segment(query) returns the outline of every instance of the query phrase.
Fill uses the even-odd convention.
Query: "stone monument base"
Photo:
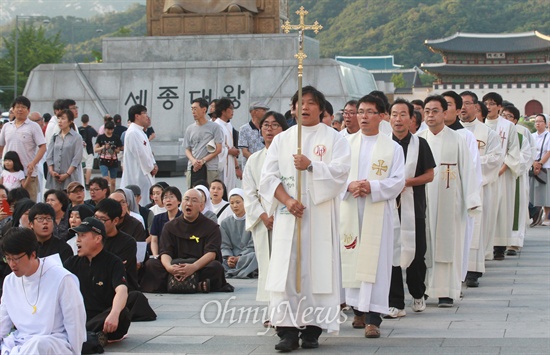
[[[175,36],[184,33],[191,35],[219,35],[220,33],[227,34],[252,34],[254,30],[253,14],[246,12],[236,13],[200,14],[184,13],[186,14],[163,14],[160,19],[161,34],[165,36]]]

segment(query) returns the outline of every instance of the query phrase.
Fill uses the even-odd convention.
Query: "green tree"
[[[17,68],[18,82],[17,95],[21,94],[31,71],[40,64],[49,63],[59,63],[63,57],[65,44],[60,41],[59,37],[59,33],[53,36],[47,36],[46,31],[42,26],[38,27],[30,26],[24,24],[18,27],[17,56]],[[3,41],[6,49],[6,53],[0,60],[1,63],[0,68],[1,73],[0,86],[6,86],[13,85],[15,64],[15,54],[16,32],[15,28],[7,37],[3,37]],[[11,92],[11,98],[6,95],[9,92],[6,89],[0,98],[0,102],[5,108],[7,100],[8,104],[13,97],[13,89]]]
[[[394,84],[395,89],[399,88],[403,88],[407,86],[406,80],[404,78],[403,73],[398,73],[400,74],[393,74],[390,79]]]

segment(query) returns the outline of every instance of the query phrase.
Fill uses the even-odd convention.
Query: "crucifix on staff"
[[[316,35],[323,27],[316,21],[311,25],[305,25],[305,16],[309,13],[302,5],[296,14],[300,16],[300,21],[298,25],[293,25],[287,20],[282,26],[283,32],[288,33],[292,30],[298,31],[299,49],[298,53],[294,55],[298,60],[298,91],[297,112],[297,126],[298,130],[297,135],[297,154],[302,155],[302,88],[303,66],[303,62],[307,55],[305,54],[303,49],[304,35],[304,30],[313,30]],[[297,257],[296,288],[299,293],[301,289],[301,219],[298,217],[297,224]],[[296,192],[297,190],[297,199],[301,204],[301,172],[298,170]]]

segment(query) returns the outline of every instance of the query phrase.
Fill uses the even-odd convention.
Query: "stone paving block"
[[[191,354],[216,354],[231,355],[233,354],[238,355],[249,354],[257,348],[257,345],[223,345],[217,344],[209,346],[206,344],[196,345],[198,344],[154,344],[146,343],[132,350],[133,353],[151,352],[162,353],[167,352]]]
[[[498,338],[473,338],[467,341],[468,346],[499,346],[505,348],[513,346],[520,347],[542,347],[550,345],[550,340],[542,338],[524,339]],[[460,347],[464,346],[465,339],[460,339],[448,338],[444,340],[442,346],[445,347]]]
[[[162,335],[164,336],[159,336],[154,338],[147,342],[149,344],[203,344],[212,338],[212,336],[168,336]]]
[[[499,354],[501,348],[497,347],[477,346],[479,347],[471,348],[466,346],[461,348],[452,348],[430,347],[420,346],[422,347],[416,347],[412,349],[407,349],[400,347],[385,346],[381,346],[375,354]]]
[[[391,337],[397,337],[430,338],[434,337],[439,338],[448,338],[450,337],[455,338],[500,338],[504,337],[505,331],[504,329],[476,329],[473,331],[470,329],[426,329],[426,327],[419,327],[415,329],[408,328],[404,329],[394,329],[390,336]]]

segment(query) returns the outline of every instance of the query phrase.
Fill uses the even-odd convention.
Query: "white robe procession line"
[[[501,148],[505,154],[504,163],[508,168],[499,178],[499,183],[497,200],[493,201],[493,206],[498,206],[497,219],[495,227],[494,242],[493,246],[506,246],[511,245],[512,237],[513,217],[515,197],[515,182],[519,172],[520,166],[520,152],[517,131],[514,124],[500,116],[494,120],[486,119],[485,124],[495,131],[500,136],[501,142]]]
[[[123,155],[124,165],[120,186],[138,185],[144,195],[147,194],[150,188],[155,182],[155,180],[151,173],[156,163],[152,152],[150,143],[142,127],[136,123],[132,123],[126,131],[124,143],[124,151]],[[148,198],[144,198],[140,201],[140,205],[145,206],[148,202]]]
[[[242,186],[244,193],[244,203],[246,214],[246,230],[252,233],[258,266],[258,281],[256,299],[258,301],[269,301],[269,293],[265,289],[265,284],[269,267],[271,231],[268,230],[260,218],[261,215],[268,212],[262,203],[259,191],[261,173],[267,153],[267,149],[265,148],[250,156],[244,169]]]
[[[330,331],[339,331],[340,295],[340,263],[338,223],[339,212],[339,196],[345,187],[350,167],[350,150],[348,142],[333,129],[323,124],[302,127],[302,153],[312,161],[313,172],[302,171],[302,204],[306,207],[301,222],[301,293],[296,292],[296,265],[297,257],[296,218],[287,211],[286,206],[274,198],[276,188],[281,184],[290,196],[296,197],[296,181],[298,172],[294,166],[292,155],[296,153],[298,127],[294,126],[276,136],[267,152],[266,160],[263,166],[260,183],[260,195],[269,215],[274,215],[274,224],[272,236],[272,251],[266,283],[266,290],[270,292],[270,321],[275,326],[298,327],[308,325],[314,325]]]
[[[494,226],[496,222],[497,210],[491,204],[498,194],[498,172],[504,160],[504,155],[500,146],[500,137],[488,127],[475,118],[472,122],[462,122],[462,125],[468,130],[473,133],[477,141],[482,172],[482,187],[481,191],[482,207],[482,213],[474,216],[474,229],[468,262],[468,271],[485,273],[485,255],[487,246],[493,238],[494,234]]]
[[[354,198],[351,193],[345,192],[341,203],[340,236],[340,247],[342,262],[343,287],[345,287],[346,303],[362,312],[388,313],[388,297],[391,279],[394,231],[395,199],[402,191],[405,183],[403,150],[392,138],[382,133],[375,136],[366,136],[359,132],[348,137],[352,151],[351,160],[351,168],[348,184],[354,181],[367,179],[370,183],[371,193],[366,197]]]
[[[481,200],[477,175],[465,139],[458,133],[445,126],[436,136],[429,130],[421,132],[419,136],[426,139],[432,151],[436,165],[434,172],[434,180],[426,185],[427,199],[427,243],[426,264],[428,268],[427,273],[427,292],[429,296],[438,298],[445,297],[456,299],[460,297],[465,236],[466,218],[468,214],[480,213]]]
[[[416,248],[416,228],[414,204],[414,195],[413,186],[405,187],[400,194],[401,216],[401,223],[394,223],[395,226],[393,266],[399,266],[403,269],[408,268],[414,259]],[[417,136],[412,135],[407,150],[407,156],[405,160],[404,175],[405,180],[409,178],[414,178],[415,176],[418,160],[420,144]],[[395,222],[399,222],[399,216],[396,210]]]
[[[69,354],[76,355],[81,353],[82,345],[86,338],[86,315],[83,300],[80,291],[78,279],[63,267],[58,254],[41,259],[39,267],[33,275],[29,276],[18,277],[13,273],[7,276],[4,282],[4,292],[0,306],[0,331],[1,353],[10,355],[27,354]],[[36,301],[35,313],[33,314],[33,307],[27,303]],[[18,329],[10,333],[12,325]],[[40,273],[43,277],[40,282]]]
[[[224,136],[224,140],[222,144],[222,151],[219,156],[219,168],[220,174],[223,178],[224,184],[226,185],[227,191],[230,191],[237,186],[236,185],[235,158],[234,156],[229,154],[228,151],[230,148],[234,148],[233,141],[233,125],[229,122],[225,122],[221,119],[216,119],[215,123],[219,124],[222,129]]]
[[[511,239],[508,246],[514,246],[523,247],[526,230],[529,218],[528,206],[529,204],[529,181],[528,172],[534,161],[536,152],[536,147],[533,151],[531,144],[532,137],[530,131],[525,127],[517,124],[515,127],[518,133],[518,141],[520,144],[520,165],[516,185],[516,192],[514,200],[514,221],[512,230]]]

